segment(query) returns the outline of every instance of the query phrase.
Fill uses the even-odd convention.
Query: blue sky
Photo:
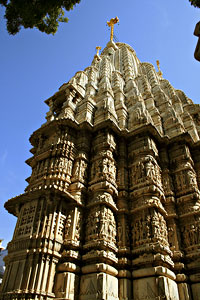
[[[6,212],[3,206],[6,200],[23,192],[26,185],[25,178],[29,177],[31,173],[30,167],[25,164],[25,160],[32,155],[28,152],[31,147],[28,139],[32,132],[41,126],[45,121],[45,115],[47,111],[47,107],[44,101],[56,92],[61,85],[66,82],[79,70],[83,70],[90,65],[95,54],[95,47],[100,45],[103,49],[109,40],[109,29],[105,22],[118,15],[120,21],[115,30],[115,35],[120,42],[125,42],[133,47],[139,59],[143,62],[150,62],[156,66],[156,60],[159,59],[164,78],[168,79],[175,88],[183,90],[195,103],[200,103],[199,75],[200,65],[193,57],[194,50],[198,39],[193,34],[195,25],[200,19],[200,10],[191,6],[188,0],[128,0],[124,1],[116,0],[81,0],[80,4],[75,7],[73,11],[65,14],[69,19],[68,24],[61,24],[55,36],[47,35],[36,30],[23,30],[15,36],[7,35],[5,22],[3,18],[4,10],[0,7],[0,76],[1,110],[0,126],[1,130],[0,165],[0,238],[4,239],[3,245],[6,246],[7,242],[11,240],[16,218]]]

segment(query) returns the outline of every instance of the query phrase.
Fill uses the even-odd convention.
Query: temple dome
[[[124,43],[115,43],[110,41],[101,53],[94,56],[91,66],[87,67],[84,71],[79,71],[66,83],[61,86],[58,92],[45,102],[50,106],[50,111],[47,115],[47,120],[66,118],[72,119],[78,123],[88,122],[92,127],[108,119],[112,120],[119,129],[124,130],[132,131],[143,125],[152,124],[161,136],[167,136],[171,138],[186,132],[190,134],[194,142],[199,141],[199,116],[200,112],[199,105],[195,105],[182,91],[176,89],[158,72],[157,72],[152,64],[144,62],[140,62],[131,46]]]

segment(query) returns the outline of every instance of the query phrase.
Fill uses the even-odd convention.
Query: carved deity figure
[[[69,214],[66,220],[65,229],[65,239],[69,239],[70,237],[71,232],[72,220],[72,216],[73,215]]]
[[[155,172],[154,165],[150,159],[149,162],[148,160],[145,166],[146,170],[146,174],[147,178],[154,179],[155,177]]]

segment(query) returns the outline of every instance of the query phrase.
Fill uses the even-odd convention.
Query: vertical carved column
[[[118,140],[118,158],[117,162],[118,170],[117,176],[118,192],[119,192],[117,200],[117,206],[118,210],[117,219],[117,229],[118,251],[118,265],[119,271],[118,275],[119,279],[119,300],[128,299],[132,299],[132,295],[131,290],[132,292],[131,279],[131,271],[130,267],[131,263],[130,252],[130,235],[129,220],[128,215],[129,217],[128,188],[128,177],[127,154],[127,148],[125,139],[122,138]]]
[[[77,155],[76,155],[72,171],[71,185],[69,186],[69,190],[70,192],[79,203],[84,203],[85,199],[85,196],[87,188],[88,174],[89,154],[91,141],[91,137],[89,132],[85,131],[82,131],[78,133],[76,145],[77,151]]]
[[[117,263],[117,259],[116,255],[117,251],[116,238],[116,213],[117,209],[113,197],[117,195],[116,182],[116,163],[114,157],[116,146],[114,135],[110,132],[106,130],[102,130],[97,133],[93,141],[89,187],[90,193],[88,196],[86,216],[85,233],[84,255],[82,257],[84,265],[82,268],[82,273],[80,291],[80,300],[85,300],[89,297],[97,299],[118,299],[118,281],[116,277],[118,271],[112,266]]]
[[[186,281],[187,278],[184,272],[184,264],[182,259],[184,254],[181,248],[181,240],[179,224],[176,206],[175,188],[173,182],[172,175],[170,171],[170,164],[168,154],[166,147],[160,150],[160,158],[162,170],[162,182],[166,201],[164,206],[167,212],[167,217],[168,237],[170,249],[173,253],[174,271],[175,271],[177,284],[178,284],[179,296],[181,300],[185,300],[190,299],[190,288]],[[173,162],[172,165],[173,167]]]
[[[79,268],[80,260],[80,254],[79,252],[82,246],[82,221],[83,219],[82,208],[77,206],[68,204],[66,208],[66,218],[64,234],[63,250],[61,254],[61,257],[58,264],[56,269],[57,273],[56,273],[54,289],[56,299],[76,299],[78,294],[79,280],[80,266]]]
[[[177,205],[177,209],[179,217],[179,221],[181,233],[182,248],[184,249],[184,262],[186,268],[190,274],[189,279],[190,279],[193,298],[195,300],[199,299],[200,289],[200,275],[199,271],[200,265],[199,251],[200,247],[200,240],[199,236],[200,226],[200,214],[199,210],[200,204],[200,194],[197,183],[197,179],[193,161],[189,147],[185,144],[174,144],[170,150],[170,159],[172,167],[176,191]]]
[[[133,298],[137,299],[149,297],[149,293],[155,297],[162,297],[168,293],[174,299],[179,300],[177,285],[174,281],[175,275],[171,270],[174,264],[171,258],[172,254],[169,248],[167,228],[166,219],[167,213],[163,205],[165,198],[161,180],[161,169],[158,163],[158,151],[154,140],[147,135],[142,137],[136,137],[129,143],[129,154],[128,158],[129,166],[129,187],[131,211],[132,246],[132,254],[133,256],[132,265],[134,269],[133,273]],[[167,290],[170,284],[171,290]]]
[[[73,167],[72,172],[71,184],[68,189],[76,202],[72,205],[73,204],[68,204],[66,214],[66,218],[64,239],[63,250],[62,255],[57,268],[57,272],[54,291],[57,299],[63,298],[72,299],[76,299],[79,293],[78,289],[79,285],[80,263],[81,256],[80,255],[80,251],[82,248],[83,212],[83,205],[85,201],[88,169],[88,159],[90,147],[90,137],[88,132],[81,131],[77,137],[76,145],[77,153],[75,158]]]
[[[192,157],[194,161],[194,167],[196,174],[196,178],[198,187],[200,190],[200,152],[198,148],[198,145],[195,150],[194,148],[192,151]]]

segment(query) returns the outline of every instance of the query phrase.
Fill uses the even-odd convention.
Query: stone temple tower
[[[37,300],[63,299],[78,300],[200,300],[200,294],[200,106],[193,103],[182,91],[174,89],[168,81],[162,77],[161,71],[157,72],[152,64],[140,62],[132,48],[125,43],[114,43],[111,39],[101,54],[96,53],[91,65],[83,71],[78,71],[68,83],[64,83],[54,95],[45,101],[49,108],[45,123],[30,136],[32,157],[26,161],[32,169],[27,188],[23,194],[9,200],[5,204],[6,209],[18,218],[12,241],[8,244],[8,255],[6,259],[6,270],[3,281],[1,299],[6,300]]]

